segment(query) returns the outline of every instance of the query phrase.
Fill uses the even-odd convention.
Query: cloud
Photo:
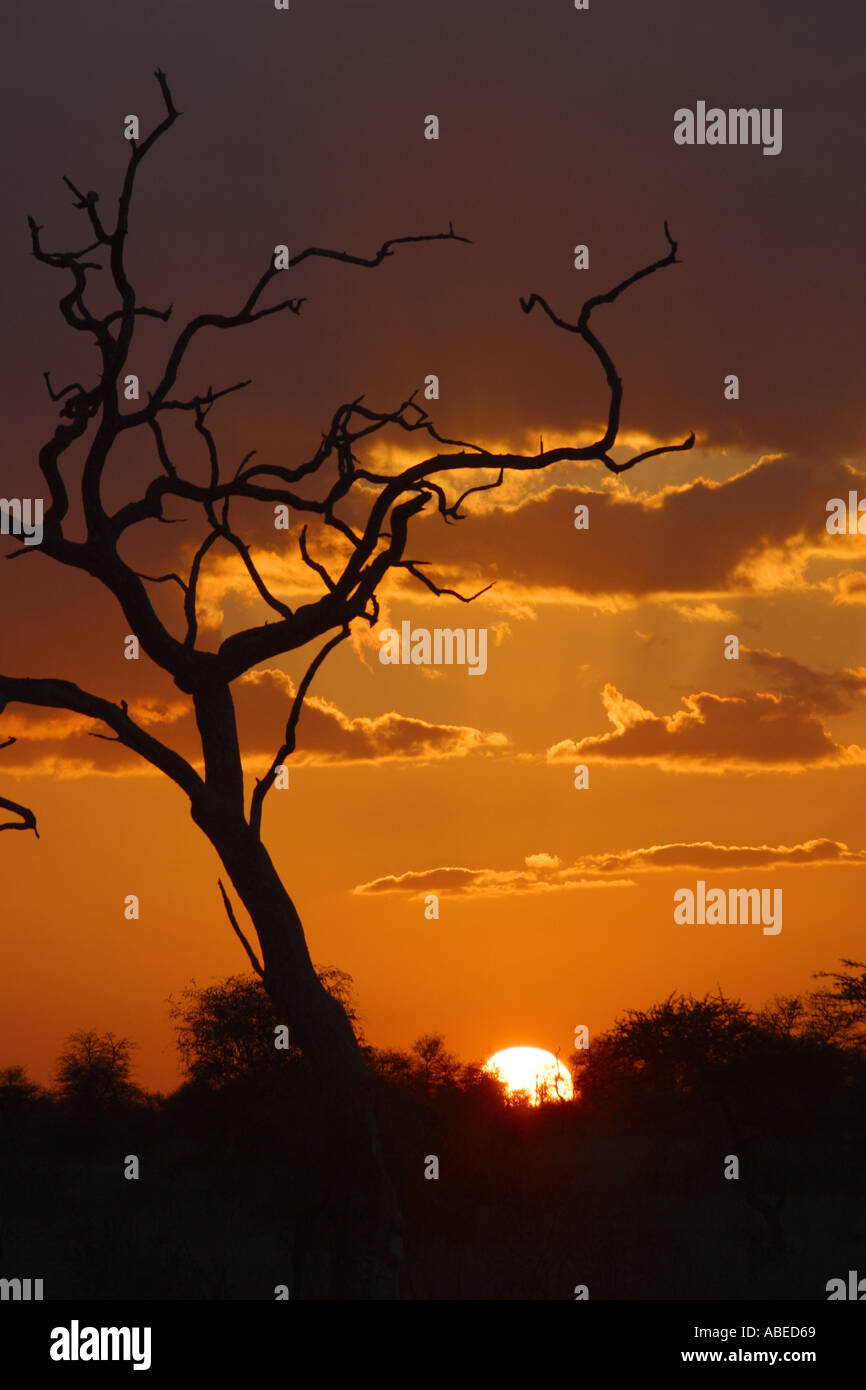
[[[851,850],[845,843],[821,837],[790,846],[755,846],[719,845],[710,841],[674,843],[583,856],[570,865],[563,866],[558,856],[545,854],[526,856],[527,870],[474,869],[452,866],[408,871],[397,875],[389,874],[356,886],[352,891],[357,895],[408,894],[419,899],[430,893],[472,897],[495,897],[517,893],[546,893],[583,888],[635,886],[631,874],[682,869],[720,872],[762,868],[866,865],[866,850]]]
[[[437,723],[391,711],[374,716],[349,716],[327,698],[308,696],[298,724],[297,747],[291,766],[411,760],[417,763],[476,754],[497,754],[511,747],[507,735],[458,724]],[[103,726],[80,715],[34,711],[15,705],[0,719],[0,738],[16,737],[16,745],[5,753],[1,770],[13,775],[47,775],[68,778],[99,774],[110,775],[149,774],[149,766],[116,741],[91,738],[91,733],[105,733]],[[277,668],[263,668],[241,677],[235,687],[235,701],[245,765],[254,766],[272,759],[281,743],[295,692],[292,678]],[[167,743],[200,769],[200,749],[188,702],[149,699],[130,704],[130,715],[162,741]]]
[[[627,873],[685,867],[700,870],[731,871],[756,867],[866,864],[866,850],[852,851],[843,842],[822,838],[817,838],[791,846],[754,846],[718,845],[711,841],[672,843],[614,853],[584,856],[569,872]]]
[[[71,780],[98,775],[117,777],[161,775],[153,767],[120,744],[101,722],[73,713],[12,704],[3,714],[0,724],[0,741],[9,738],[15,741],[3,753],[0,774]],[[189,715],[185,701],[152,699],[130,700],[129,713],[138,724],[166,743],[165,731],[158,726],[182,722]]]
[[[711,601],[683,603],[672,603],[673,610],[686,622],[723,622],[735,620],[737,615],[730,609],[725,609],[715,602]]]
[[[632,496],[622,487],[555,486],[507,504],[471,511],[461,526],[445,528],[426,515],[417,526],[427,552],[437,561],[429,573],[451,587],[466,588],[496,580],[492,598],[515,602],[521,598],[621,608],[650,597],[702,600],[675,605],[683,620],[694,622],[725,620],[727,610],[715,601],[720,595],[752,595],[804,587],[806,567],[814,556],[848,561],[863,550],[863,538],[826,534],[826,499],[865,481],[844,463],[773,454],[721,482],[699,477],[684,485],[667,486],[650,495]],[[577,531],[572,523],[576,504],[589,507],[589,529]]]
[[[387,875],[356,886],[352,891],[358,895],[409,893],[417,899],[429,893],[440,893],[476,897],[493,897],[516,893],[547,893],[563,889],[634,886],[630,880],[610,878],[600,875],[564,880],[549,878],[539,871],[472,869],[452,866],[405,872],[399,875]]]
[[[762,649],[754,649],[740,646],[740,658],[756,669],[767,689],[784,692],[817,713],[840,714],[851,711],[866,692],[866,668],[854,668],[831,672],[818,672],[787,656]]]
[[[510,745],[504,733],[482,731],[474,727],[431,722],[392,711],[375,716],[348,717],[332,701],[310,695],[306,701],[298,726],[298,745],[292,764],[372,761],[379,762],[409,759],[420,761],[464,756],[477,752],[500,752]],[[279,738],[295,692],[294,684],[284,672],[270,668],[249,673],[236,684],[239,724],[251,723],[258,732],[269,726]]]
[[[834,605],[853,605],[866,604],[866,572],[849,570],[844,572],[837,577],[835,591],[832,601]]]
[[[526,856],[524,863],[528,869],[554,869],[559,867],[561,862],[558,856],[552,855],[545,853],[539,853]]]
[[[564,739],[549,747],[546,754],[549,763],[583,762],[595,758],[656,765],[669,770],[720,772],[733,769],[794,771],[806,766],[847,766],[866,763],[866,748],[837,744],[824,728],[821,716],[848,713],[866,693],[866,669],[819,673],[781,654],[741,647],[741,657],[757,670],[765,689],[729,696],[703,691],[682,696],[680,710],[661,716],[624,695],[612,683],[605,684],[600,697],[614,732],[577,739]]]

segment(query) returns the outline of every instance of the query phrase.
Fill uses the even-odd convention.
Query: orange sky
[[[303,721],[289,791],[272,794],[266,813],[267,841],[304,916],[315,961],[351,971],[372,1042],[404,1046],[422,1031],[437,1029],[467,1058],[520,1042],[569,1051],[575,1025],[603,1028],[622,1007],[646,1005],[674,989],[739,993],[749,1002],[808,987],[810,973],[861,951],[857,899],[866,852],[859,819],[866,782],[866,672],[855,665],[860,608],[838,600],[838,576],[865,563],[861,539],[804,536],[811,516],[806,506],[785,525],[796,533],[783,565],[760,571],[761,545],[749,551],[753,583],[664,597],[573,595],[564,584],[536,599],[529,574],[456,616],[451,604],[389,596],[385,615],[429,627],[470,620],[490,632],[487,674],[380,665],[372,647],[333,655]],[[129,754],[81,734],[27,739],[27,712],[15,711],[19,744],[5,752],[7,793],[37,808],[42,838],[6,835],[7,913],[16,935],[3,986],[7,1046],[44,1078],[66,1032],[78,1027],[110,1028],[139,1040],[142,1080],[167,1087],[176,1073],[164,1000],[194,977],[201,984],[245,966],[218,902],[216,860],[191,823],[176,789],[131,763]],[[757,925],[684,928],[673,924],[672,893],[702,877],[709,885],[783,888],[783,931],[767,937]],[[539,529],[523,556],[549,587],[560,542],[576,559],[591,534],[573,531],[571,492],[560,488],[543,513],[514,501],[509,525]],[[238,701],[249,746],[263,755],[277,742],[287,697],[274,678],[249,709]],[[133,694],[131,666],[119,656],[122,623],[98,637],[114,668],[104,677],[113,695]],[[601,698],[606,685],[633,703],[620,718],[620,738],[573,755],[567,741],[600,740],[614,732]],[[647,545],[673,494],[660,490],[635,524],[634,545]],[[734,848],[724,863],[705,849],[682,849],[671,869],[636,851],[695,843]],[[651,722],[635,706],[666,720],[667,742],[654,752],[625,740]],[[491,504],[460,532],[471,552],[475,535],[499,522]],[[705,691],[689,731],[678,734],[670,716]],[[738,663],[723,660],[723,638],[739,632],[744,648]],[[383,760],[376,731],[389,713],[393,756]],[[125,921],[122,901],[132,891],[141,897],[141,921]],[[407,874],[420,876],[389,892],[358,888]],[[590,790],[571,786],[575,760],[590,765]],[[423,896],[441,892],[440,920],[424,920]],[[694,454],[696,476],[720,472],[720,460]],[[183,719],[162,727],[167,740],[184,750]],[[707,713],[709,698],[737,714],[730,726]],[[441,868],[479,871],[476,878],[427,875]],[[715,529],[720,556],[737,547]],[[228,589],[226,604],[240,618],[238,593]],[[819,485],[809,505],[821,524]],[[94,759],[99,769],[82,776],[82,759]],[[755,863],[749,848],[771,846]],[[148,671],[132,668],[145,690]],[[722,489],[744,485],[739,472]],[[750,513],[756,535],[768,528]],[[36,760],[42,775],[22,774]]]
[[[626,385],[622,440],[641,449],[697,431],[698,446],[614,478],[598,466],[561,465],[472,499],[459,528],[421,518],[412,548],[444,583],[470,591],[495,579],[495,588],[468,608],[400,581],[383,590],[381,624],[487,628],[488,672],[381,665],[375,631],[331,655],[301,721],[290,789],[268,798],[265,839],[304,920],[314,961],[350,971],[370,1042],[400,1047],[433,1030],[466,1059],[523,1043],[569,1054],[576,1025],[602,1030],[617,1013],[680,991],[723,990],[752,1004],[810,987],[813,972],[861,955],[866,779],[866,537],[827,536],[826,500],[865,487],[860,345],[856,194],[846,179],[848,74],[815,44],[810,100],[800,90],[804,34],[778,52],[771,80],[743,56],[774,39],[746,9],[710,55],[687,20],[670,56],[636,5],[620,61],[625,75],[656,47],[663,71],[632,82],[617,123],[587,124],[603,108],[596,68],[616,37],[600,7],[590,46],[577,45],[564,17],[539,19],[536,40],[554,68],[490,123],[494,76],[519,71],[526,41],[517,5],[501,5],[482,86],[460,55],[479,19],[447,3],[413,89],[398,66],[387,112],[354,62],[358,20],[339,6],[293,21],[311,59],[287,93],[295,51],[274,59],[269,38],[231,5],[214,13],[213,52],[235,53],[241,86],[255,80],[258,102],[236,110],[186,29],[160,4],[151,15],[184,117],[143,181],[136,266],[148,300],[178,303],[178,315],[242,300],[275,239],[372,251],[385,236],[455,224],[475,244],[404,248],[378,272],[318,264],[297,274],[304,313],[200,344],[187,385],[255,377],[252,389],[219,405],[212,419],[227,461],[257,447],[262,462],[307,457],[335,406],[363,392],[385,409],[437,370],[443,397],[430,411],[444,433],[515,450],[579,437],[604,415],[604,382],[587,348],[517,308],[517,296],[538,288],[567,312],[663,252],[662,218],[670,216],[684,263],[651,277],[597,317]],[[10,706],[1,717],[0,792],[35,808],[41,833],[0,835],[5,939],[0,1066],[21,1063],[44,1081],[69,1031],[108,1028],[137,1041],[140,1082],[168,1089],[177,1079],[167,996],[246,968],[219,901],[216,860],[175,788],[74,718]],[[36,556],[0,566],[0,671],[64,677],[131,707],[163,739],[191,757],[193,732],[181,695],[147,663],[122,660],[125,620],[93,582]],[[13,184],[59,244],[77,228],[58,174],[80,171],[110,198],[120,165],[107,122],[120,108],[155,112],[153,82],[134,54],[143,19],[106,14],[109,36],[128,56],[103,79],[97,62],[82,104],[61,127],[64,15],[44,56],[28,20],[17,37],[19,68],[41,75]],[[26,259],[16,223],[3,271],[26,319],[9,364],[4,495],[33,495],[36,451],[55,420],[39,374],[73,375],[93,362],[58,320],[53,272]],[[676,150],[667,125],[696,83],[788,112],[784,152]],[[711,885],[783,889],[784,929],[674,925],[672,892],[701,878]],[[251,776],[278,748],[298,661],[279,660],[235,690]],[[208,643],[263,616],[238,566],[216,549],[205,589]],[[295,545],[250,506],[235,515],[275,591],[287,598],[312,589]],[[149,573],[187,563],[198,538],[190,508],[176,507],[186,525],[141,528],[128,552]],[[154,466],[146,451],[129,447],[108,471],[111,502],[136,494]],[[440,104],[455,135],[431,152],[408,128]],[[145,381],[166,339],[149,322],[138,361]],[[568,252],[577,239],[592,244],[591,271],[575,273]],[[342,94],[325,111],[314,103],[317,70]],[[373,457],[383,467],[404,459],[405,440],[389,438]],[[409,40],[376,13],[384,54]],[[200,442],[179,431],[185,466],[200,468]],[[739,371],[743,399],[724,402],[722,376]],[[687,92],[677,83],[676,52],[693,55]],[[424,920],[424,894],[440,892],[440,920]],[[590,790],[572,788],[574,763],[590,765]],[[140,895],[141,920],[124,920],[126,894]],[[590,505],[589,531],[573,529],[576,503]],[[177,601],[164,585],[160,611],[176,622]],[[722,657],[728,633],[742,643],[739,662]],[[581,193],[607,180],[604,209]],[[833,223],[822,212],[831,189],[841,214]],[[447,51],[450,83],[436,75]]]

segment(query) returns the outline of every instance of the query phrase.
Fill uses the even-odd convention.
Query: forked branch
[[[295,749],[297,725],[308,690],[318,670],[331,651],[350,635],[350,628],[347,622],[340,632],[330,639],[318,653],[308,668],[295,694],[286,726],[283,743],[263,778],[258,779],[252,795],[249,822],[251,830],[260,838],[262,811],[265,796],[272,785],[279,769]]]

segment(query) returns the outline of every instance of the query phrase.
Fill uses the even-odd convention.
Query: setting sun
[[[531,1105],[538,1105],[543,1102],[559,1100],[570,1100],[574,1098],[573,1082],[568,1071],[551,1052],[536,1047],[514,1047],[501,1050],[489,1058],[483,1069],[502,1081],[510,1095],[525,1095]]]

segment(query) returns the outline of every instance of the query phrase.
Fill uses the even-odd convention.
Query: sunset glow
[[[573,1082],[568,1071],[553,1053],[536,1047],[513,1047],[498,1051],[485,1064],[484,1070],[502,1080],[511,1096],[524,1095],[533,1107],[544,1102],[574,1099]]]

